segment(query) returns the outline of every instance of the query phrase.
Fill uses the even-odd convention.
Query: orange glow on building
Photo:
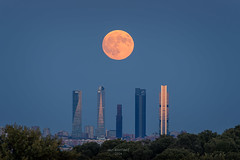
[[[97,124],[96,133],[95,131],[97,138],[105,138],[105,90],[103,86],[101,86],[98,88],[97,95],[97,107],[98,111],[97,116]]]
[[[99,119],[98,123],[103,124],[104,123],[103,116],[103,109],[102,98],[102,94],[100,94],[100,98],[99,107]]]
[[[167,91],[167,85],[161,85],[161,91],[159,95],[159,134],[161,135],[165,134],[165,135],[169,133],[169,95]]]

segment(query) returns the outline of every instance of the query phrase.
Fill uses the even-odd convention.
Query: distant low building
[[[4,132],[4,127],[0,127],[0,137]]]
[[[69,133],[66,131],[59,131],[56,135],[60,138],[68,138],[69,137]]]
[[[87,135],[86,139],[87,138],[92,139],[94,138],[94,126],[87,125],[86,127],[85,125],[84,131]]]
[[[38,126],[33,126],[32,125],[31,130],[37,131],[40,131],[40,127]]]
[[[83,132],[81,135],[81,138],[79,139],[88,139],[88,133]]]
[[[171,136],[175,138],[177,138],[178,135],[181,134],[180,132],[176,131],[172,131],[171,133],[170,131],[170,136]]]
[[[60,150],[63,151],[68,151],[72,150],[73,147],[69,145],[65,144],[61,146],[60,145]]]
[[[109,139],[113,138],[116,138],[116,130],[108,130],[107,133],[107,138],[111,138]]]
[[[50,129],[51,128],[45,128],[44,127],[42,136],[44,137],[51,136]]]
[[[68,147],[69,149],[69,146],[73,147],[75,146],[85,144],[83,143],[95,142],[101,145],[105,140],[106,142],[106,139],[98,140],[100,139],[72,139],[68,138],[70,139],[62,139],[63,141],[63,145],[67,145],[67,147],[65,146],[62,147],[65,148],[65,151]]]
[[[135,136],[134,134],[123,134],[122,139],[123,137],[123,140],[131,141],[132,140],[136,137]]]
[[[153,133],[150,135],[145,137],[145,139],[147,139],[153,141],[158,138],[159,138],[159,134],[157,133]]]
[[[188,133],[187,132],[186,130],[181,130],[180,134],[184,133]]]

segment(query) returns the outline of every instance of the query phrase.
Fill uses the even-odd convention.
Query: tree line
[[[76,146],[70,151],[65,151],[61,150],[62,142],[58,137],[42,137],[40,130],[32,130],[24,126],[15,125],[6,125],[0,138],[0,160],[240,160],[240,125],[226,130],[222,134],[218,134],[209,130],[206,130],[198,134],[182,133],[177,138],[167,135],[160,136],[160,137],[153,141],[148,140],[136,141],[129,141],[129,142],[118,139],[114,140],[107,140],[100,145],[94,142],[86,143],[82,145]]]

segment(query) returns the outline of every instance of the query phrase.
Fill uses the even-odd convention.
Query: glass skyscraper
[[[81,138],[82,134],[82,91],[78,90],[74,90],[76,91],[73,91],[73,107],[72,114],[73,112],[72,121],[72,137],[75,138]]]
[[[169,134],[169,95],[167,91],[167,85],[161,85],[161,91],[159,95],[159,133],[160,135],[164,135],[165,133],[165,135]]]
[[[122,105],[120,104],[117,105],[117,109],[116,124],[116,137],[118,138],[122,138]]]
[[[98,109],[97,116],[97,128],[95,133],[97,138],[105,138],[105,90],[103,86],[101,86],[98,88],[97,95],[97,111]]]
[[[146,136],[146,90],[144,89],[136,88],[135,91],[135,138],[142,137],[142,138]]]

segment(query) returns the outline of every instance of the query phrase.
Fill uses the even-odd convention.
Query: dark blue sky
[[[123,133],[134,133],[134,90],[139,87],[147,90],[147,135],[158,131],[158,96],[161,84],[167,84],[170,97],[170,131],[177,130],[183,130],[196,133],[206,129],[221,132],[240,123],[240,100],[239,96],[240,84],[240,77],[239,73],[240,65],[240,0],[208,0],[194,1],[190,0],[132,1],[103,1],[94,0],[85,1],[73,0],[69,1],[51,0],[34,1],[30,0],[20,1],[0,0],[0,126],[14,122],[29,126],[38,124],[41,128],[48,127],[54,132],[61,130],[71,131],[72,109],[72,90],[81,89],[83,93],[83,125],[96,125],[97,105],[97,87],[102,84],[106,89],[106,129],[115,129],[116,107],[118,103],[123,103]],[[131,56],[121,61],[116,61],[108,58],[103,52],[101,46],[104,36],[109,32],[116,29],[128,32],[134,39],[135,47]]]

